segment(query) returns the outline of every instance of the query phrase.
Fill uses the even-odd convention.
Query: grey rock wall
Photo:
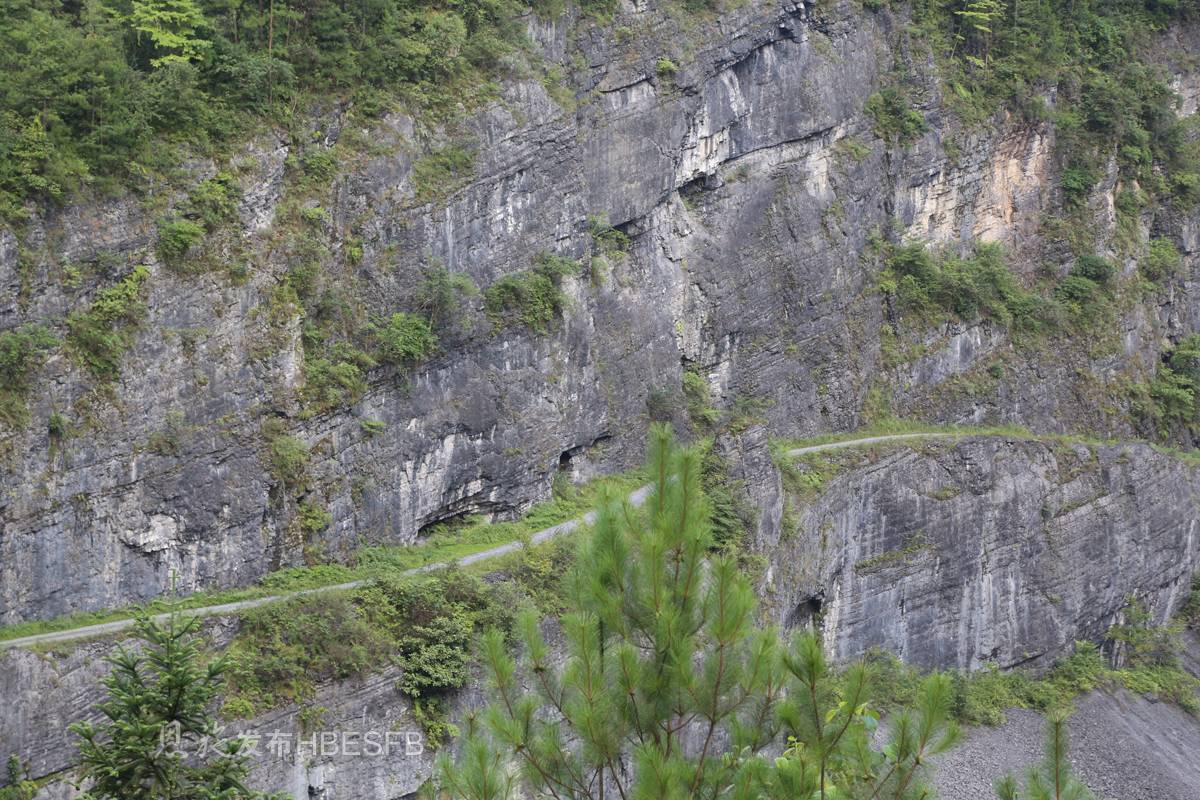
[[[1196,466],[1143,445],[1087,445],[982,437],[834,452],[824,456],[833,472],[818,494],[790,488],[761,448],[749,448],[739,459],[755,497],[765,510],[755,543],[768,565],[762,588],[770,619],[786,626],[818,624],[830,655],[844,662],[877,647],[920,667],[1047,666],[1082,639],[1098,640],[1118,621],[1129,597],[1138,598],[1156,622],[1165,622],[1187,595],[1200,561],[1200,479]]]

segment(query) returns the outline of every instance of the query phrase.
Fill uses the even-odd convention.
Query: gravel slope
[[[1075,714],[1070,718],[1071,759],[1077,775],[1092,789],[1098,800],[1200,800],[1200,721],[1173,705],[1156,701],[1121,690],[1095,692],[1079,700]],[[1019,774],[1042,757],[1043,721],[1038,713],[1014,708],[1008,712],[1006,724],[997,728],[973,728],[967,731],[963,742],[939,761],[935,782],[940,800],[984,800],[995,797],[991,784],[1009,771]]]

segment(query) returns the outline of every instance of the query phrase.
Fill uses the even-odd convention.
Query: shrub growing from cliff
[[[1163,360],[1148,383],[1132,386],[1132,408],[1144,424],[1162,439],[1170,438],[1173,433],[1194,431],[1200,422],[1200,408],[1197,404],[1197,398],[1200,393],[1200,334],[1192,334],[1165,354]]]
[[[1068,212],[1082,211],[1091,192],[1103,177],[1110,159],[1115,159],[1122,182],[1137,184],[1161,200],[1188,205],[1191,186],[1200,186],[1200,148],[1187,132],[1188,121],[1177,119],[1167,76],[1147,54],[1151,36],[1197,10],[1194,0],[1178,2],[1078,3],[1065,0],[1011,6],[980,0],[945,3],[940,0],[918,0],[913,7],[921,41],[934,52],[949,90],[943,96],[968,122],[981,123],[1005,105],[1027,120],[1053,119],[1064,164],[1060,184]],[[1052,93],[1053,108],[1042,98]]]
[[[579,273],[579,264],[571,259],[544,252],[537,257],[533,268],[500,279],[484,290],[484,304],[488,315],[495,325],[502,327],[519,322],[539,334],[547,333],[551,324],[563,314],[567,299],[561,288],[562,278]]]
[[[26,400],[30,381],[34,373],[41,365],[45,357],[58,344],[58,340],[46,327],[39,325],[27,325],[0,333],[0,421],[15,427],[29,421]]]
[[[74,312],[67,319],[67,344],[73,355],[99,380],[111,381],[119,377],[121,359],[128,348],[132,346],[135,326],[146,310],[142,297],[149,270],[144,266],[138,266],[116,285],[101,290],[85,310]]]
[[[372,331],[377,343],[377,352],[381,362],[399,366],[410,366],[424,360],[436,350],[437,340],[429,322],[419,316],[402,312],[398,312],[372,326]]]
[[[484,637],[484,661],[493,684],[492,705],[473,720],[456,764],[444,758],[438,774],[450,797],[489,800],[521,796],[622,797],[843,797],[912,798],[923,796],[926,760],[955,744],[957,731],[949,719],[949,679],[936,675],[922,682],[915,710],[896,713],[887,746],[880,751],[871,745],[876,715],[869,709],[869,670],[857,664],[839,679],[826,663],[818,637],[810,633],[783,642],[776,631],[754,629],[754,592],[732,558],[711,554],[709,510],[700,487],[701,455],[674,446],[667,428],[654,428],[648,468],[656,488],[641,511],[609,501],[599,508],[593,532],[582,543],[562,622],[566,640],[566,664],[551,656],[535,614],[525,614],[518,620],[525,661],[519,667],[498,632]]]
[[[923,115],[911,107],[907,97],[901,89],[893,86],[885,88],[869,97],[863,109],[872,118],[874,131],[881,138],[904,145],[910,144],[928,130],[928,126]]]
[[[918,243],[891,248],[879,283],[884,292],[895,296],[903,309],[920,317],[930,318],[939,314],[950,313],[965,321],[988,318],[1004,326],[1031,332],[1038,332],[1054,327],[1061,312],[1054,302],[1022,287],[1005,262],[1002,249],[996,244],[979,244],[970,256],[963,258],[951,253],[936,254]]]
[[[1174,243],[1170,239],[1160,238],[1150,240],[1146,253],[1139,263],[1139,269],[1145,278],[1155,284],[1160,284],[1178,275],[1182,268],[1182,258]]]
[[[455,322],[463,318],[464,308],[468,302],[479,294],[478,288],[469,276],[461,273],[452,272],[439,262],[433,262],[426,267],[416,294],[417,305],[421,312],[426,315],[431,330],[436,331],[452,326]]]
[[[447,693],[466,685],[472,643],[483,628],[505,630],[510,624],[511,598],[504,596],[505,590],[458,572],[449,571],[430,577],[375,580],[363,588],[339,595],[305,598],[248,612],[229,652],[233,666],[223,712],[228,716],[248,716],[290,702],[302,702],[311,697],[319,681],[359,676],[393,661],[402,668],[398,688],[418,706],[432,744],[454,731],[445,722]]]
[[[309,456],[309,448],[305,442],[282,432],[282,424],[275,420],[271,420],[263,426],[267,439],[267,463],[272,474],[281,484],[290,489],[299,488],[305,482]]]

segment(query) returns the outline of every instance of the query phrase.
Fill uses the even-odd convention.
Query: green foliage
[[[701,486],[709,501],[713,548],[717,551],[736,555],[741,552],[744,544],[757,522],[757,511],[744,500],[745,488],[741,482],[730,479],[728,461],[708,442],[701,446],[702,457],[701,472]]]
[[[1179,275],[1182,269],[1182,258],[1173,241],[1165,238],[1155,238],[1150,240],[1146,254],[1139,262],[1139,269],[1145,278],[1155,284],[1161,284]]]
[[[171,265],[177,265],[194,245],[201,241],[205,232],[204,225],[188,219],[178,218],[170,218],[159,221],[158,232],[157,251],[164,262]]]
[[[433,151],[414,162],[411,176],[416,200],[421,203],[433,201],[449,194],[469,176],[474,162],[474,153],[458,145],[449,145]]]
[[[372,326],[372,331],[377,343],[378,360],[384,363],[401,366],[411,366],[428,358],[437,348],[437,338],[432,330],[430,322],[419,316],[402,312],[398,312]]]
[[[387,426],[383,421],[375,419],[364,419],[360,421],[360,428],[367,437],[372,438],[384,432]]]
[[[693,367],[683,371],[681,376],[682,390],[688,416],[694,426],[705,428],[715,425],[720,420],[720,411],[712,406],[711,391],[707,380],[699,370]]]
[[[134,328],[146,310],[142,297],[149,272],[147,267],[140,265],[116,285],[100,290],[86,310],[73,312],[67,319],[67,346],[76,359],[100,381],[111,381],[119,377],[121,358],[133,343]]]
[[[263,798],[262,794],[247,789],[243,782],[249,773],[248,756],[239,753],[240,740],[218,741],[209,755],[193,756],[200,751],[199,742],[217,735],[216,721],[208,711],[221,689],[228,664],[224,658],[205,659],[197,637],[198,620],[173,613],[164,625],[143,616],[136,625],[136,635],[144,645],[135,651],[119,645],[107,659],[113,670],[102,681],[108,695],[97,707],[101,721],[99,727],[88,721],[69,726],[79,738],[79,777],[88,787],[83,800],[157,800],[164,797],[224,798],[240,800]]]
[[[923,115],[910,106],[908,99],[902,90],[893,86],[885,88],[869,97],[863,109],[872,119],[875,133],[886,141],[907,145],[913,142],[929,129]]]
[[[206,231],[210,232],[235,218],[240,193],[231,174],[224,172],[219,172],[214,176],[201,182],[192,190],[183,209],[185,216],[200,222]]]
[[[150,435],[147,440],[146,449],[159,455],[168,456],[178,455],[185,444],[186,439],[192,431],[186,423],[185,415],[180,411],[176,410],[167,413],[163,427]]]
[[[1197,404],[1197,398],[1200,393],[1200,334],[1192,334],[1169,351],[1148,384],[1140,384],[1133,387],[1132,409],[1159,438],[1168,439],[1174,432],[1194,430],[1200,421],[1200,408]]]
[[[329,511],[323,505],[311,500],[305,500],[298,503],[297,516],[301,530],[309,537],[319,533],[329,527],[333,519]]]
[[[502,327],[519,322],[538,334],[547,334],[552,323],[562,316],[567,300],[561,288],[562,277],[578,274],[579,264],[573,260],[544,252],[536,258],[533,269],[505,276],[492,284],[483,293],[485,310],[495,326]]]
[[[840,160],[855,163],[859,163],[869,156],[872,152],[870,147],[854,136],[847,136],[837,140],[833,148],[835,153]]]
[[[967,322],[985,317],[1007,327],[1030,332],[1039,332],[1055,327],[1060,313],[1057,304],[1021,287],[1005,262],[1002,249],[996,244],[979,244],[971,256],[964,259],[952,254],[935,255],[918,243],[893,247],[888,253],[887,266],[880,280],[881,289],[895,295],[903,309],[920,317],[931,317],[939,313],[950,313]]]
[[[154,57],[150,59],[151,66],[156,68],[175,62],[185,63],[200,60],[212,43],[197,36],[198,31],[207,25],[199,6],[192,0],[133,0],[127,22],[134,32],[140,46],[144,36]]]
[[[228,653],[233,665],[223,712],[228,716],[248,716],[290,702],[310,699],[318,682],[360,676],[395,659],[402,671],[398,689],[421,706],[421,717],[436,736],[452,733],[443,720],[445,694],[466,685],[472,642],[482,628],[501,630],[508,628],[511,600],[499,589],[455,570],[432,576],[402,579],[381,578],[356,591],[300,599],[249,611]]]
[[[209,0],[107,0],[66,6],[41,0],[12,0],[5,6],[5,25],[0,34],[0,216],[20,217],[26,200],[50,202],[95,179],[135,180],[170,163],[169,145],[178,141],[204,148],[241,136],[253,116],[285,117],[297,101],[316,96],[355,96],[365,115],[376,114],[399,96],[416,108],[467,105],[490,93],[489,81],[523,45],[522,6],[512,0],[449,6],[424,0],[346,4],[330,0],[214,3]]]
[[[1094,796],[1071,772],[1068,750],[1066,715],[1061,713],[1053,713],[1047,720],[1046,754],[1042,764],[1029,768],[1024,795],[1020,793],[1016,779],[1009,775],[997,781],[995,788],[999,800],[1019,800],[1022,796],[1028,800],[1091,800]]]
[[[61,440],[66,438],[72,434],[72,426],[69,419],[61,413],[56,412],[52,412],[48,418],[47,423],[47,431],[51,440]]]
[[[18,328],[0,333],[0,421],[14,427],[26,424],[28,419],[27,397],[32,376],[40,367],[48,353],[59,344],[58,339],[43,325],[28,324]]]
[[[712,554],[708,507],[700,487],[701,455],[673,446],[668,428],[654,427],[648,468],[655,487],[641,510],[612,501],[602,504],[568,581],[566,614],[562,615],[566,660],[551,655],[535,613],[522,614],[517,625],[526,656],[520,665],[510,656],[501,633],[484,636],[484,661],[493,684],[492,705],[472,720],[456,764],[444,758],[438,774],[449,797],[483,800],[551,794],[589,798],[602,782],[624,797],[833,797],[918,798],[927,793],[925,762],[954,745],[958,733],[950,718],[950,681],[941,675],[922,681],[914,707],[897,712],[886,745],[876,751],[872,739],[877,717],[868,704],[868,669],[857,664],[840,677],[827,665],[818,636],[807,632],[787,642],[775,630],[754,628],[755,597],[732,557]],[[631,766],[617,767],[632,752]]]
[[[306,443],[298,438],[287,435],[273,429],[267,430],[268,438],[267,449],[268,465],[272,475],[282,484],[291,490],[302,486],[306,478],[307,467],[309,462],[309,449]]]
[[[310,410],[320,412],[357,402],[368,388],[366,372],[378,364],[373,357],[345,342],[336,342],[321,355],[306,358],[304,370],[305,384],[301,394],[302,398]]]
[[[593,244],[602,255],[609,256],[618,255],[627,252],[630,246],[630,239],[627,235],[610,224],[605,216],[592,215],[587,218],[588,233],[592,240]]]
[[[7,763],[7,771],[8,785],[0,788],[0,800],[33,800],[39,788],[35,782],[26,779],[26,771],[19,759],[15,756],[10,756]]]
[[[672,78],[678,71],[678,67],[670,58],[660,57],[655,64],[655,70],[657,75],[661,78]]]
[[[418,308],[427,316],[431,330],[436,331],[450,327],[462,318],[464,308],[470,300],[480,293],[470,276],[460,273],[452,272],[439,262],[433,262],[426,267],[416,297]]]
[[[1195,10],[1195,2],[1129,2],[1080,4],[1066,0],[1008,6],[989,0],[917,0],[913,10],[922,41],[929,43],[950,89],[945,96],[967,121],[980,124],[1004,106],[1029,120],[1053,119],[1065,168],[1060,176],[1063,202],[1068,211],[1082,211],[1110,158],[1115,156],[1124,185],[1139,184],[1151,194],[1184,203],[1197,170],[1197,144],[1186,135],[1187,122],[1177,119],[1166,74],[1148,54],[1153,35]],[[1048,90],[1055,95],[1053,111],[1040,99]]]

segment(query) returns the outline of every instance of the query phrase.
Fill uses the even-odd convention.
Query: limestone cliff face
[[[548,58],[570,64],[574,102],[564,109],[537,80],[507,82],[503,98],[454,131],[477,151],[472,176],[435,201],[417,200],[414,168],[420,154],[449,140],[396,115],[364,130],[334,107],[293,140],[262,136],[237,160],[242,197],[236,229],[209,246],[214,261],[249,265],[244,282],[215,271],[182,271],[160,264],[153,247],[156,209],[129,199],[77,204],[35,220],[20,235],[0,230],[0,325],[65,317],[134,264],[149,265],[148,309],[114,386],[100,386],[60,351],[37,377],[29,428],[4,431],[0,505],[0,623],[141,601],[162,594],[174,572],[185,590],[246,584],[268,570],[314,558],[341,558],[363,542],[411,542],[428,523],[466,512],[513,514],[544,495],[560,460],[583,472],[628,465],[639,455],[651,391],[677,394],[682,365],[699,367],[721,406],[743,397],[759,401],[774,436],[855,427],[872,390],[896,411],[944,421],[1016,420],[1038,429],[1096,428],[1128,435],[1129,418],[1098,391],[1117,376],[1146,374],[1165,340],[1197,326],[1191,278],[1122,317],[1119,346],[1089,360],[1067,352],[1019,359],[983,393],[942,390],[1007,348],[1004,333],[979,326],[930,331],[919,359],[881,371],[879,329],[884,313],[863,248],[873,230],[948,243],[998,239],[1029,260],[1065,257],[1036,236],[1044,211],[1055,206],[1053,128],[1010,121],[968,132],[940,111],[936,79],[900,46],[898,16],[790,4],[745,7],[710,22],[681,21],[663,9],[638,6],[621,15],[638,33],[625,43],[571,20],[530,26]],[[288,202],[322,205],[320,270],[375,314],[410,308],[423,263],[433,257],[482,285],[526,267],[542,249],[586,259],[588,216],[603,216],[632,238],[631,251],[591,277],[567,281],[572,306],[550,335],[491,327],[475,299],[464,328],[445,338],[439,355],[407,376],[377,368],[365,395],[352,404],[309,416],[296,401],[303,382],[302,320],[271,306],[272,293],[292,261],[278,228]],[[931,131],[907,148],[876,138],[862,106],[896,65],[906,65]],[[304,488],[290,491],[265,469],[264,421],[271,420],[312,448]],[[332,183],[320,197],[296,197],[287,159],[349,140]],[[326,506],[334,521],[322,533],[304,534],[294,520],[299,499]],[[1200,224],[1187,218],[1170,229],[1194,267]],[[45,421],[60,411],[77,427],[75,437],[51,442]],[[148,431],[173,428],[171,448],[148,447]],[[1190,98],[1196,79],[1180,69],[1176,85]],[[664,54],[681,64],[670,77],[654,67]],[[363,429],[365,418],[386,424],[382,434]],[[197,181],[216,168],[196,162]]]
[[[768,617],[782,625],[818,625],[830,655],[846,661],[878,647],[922,667],[1047,666],[1070,651],[1076,639],[1101,639],[1133,596],[1160,622],[1165,622],[1190,590],[1191,576],[1200,566],[1200,475],[1195,466],[1143,446],[1065,444],[980,436],[959,441],[937,440],[836,452],[820,457],[827,478],[819,492],[790,487],[761,448],[748,444],[737,460],[763,511],[755,546],[768,564],[762,582]]]
[[[766,618],[788,627],[817,624],[830,654],[844,661],[880,647],[922,667],[1045,666],[1071,650],[1074,640],[1101,637],[1133,595],[1161,622],[1178,604],[1200,562],[1200,468],[1142,446],[1083,446],[993,436],[849,449],[822,455],[820,465],[828,476],[819,492],[799,493],[779,476],[760,427],[726,443],[726,457],[763,512],[753,546],[766,564],[760,591]],[[397,688],[398,670],[390,668],[367,678],[324,684],[303,708],[292,705],[233,726],[262,736],[250,783],[257,788],[291,792],[294,797],[401,798],[415,792],[432,773],[432,752],[405,754],[400,737],[390,758],[369,757],[333,749],[297,755],[293,745],[316,731],[420,731],[408,701]],[[111,642],[97,642],[48,653],[0,652],[0,753],[20,753],[34,776],[52,775],[71,766],[75,743],[66,726],[91,715]],[[210,621],[205,632],[218,646],[236,632],[236,620]],[[454,698],[455,715],[480,703],[481,681]],[[68,786],[53,782],[41,798],[71,797]],[[275,731],[287,736],[288,748],[267,746]],[[306,709],[320,709],[318,724]]]

